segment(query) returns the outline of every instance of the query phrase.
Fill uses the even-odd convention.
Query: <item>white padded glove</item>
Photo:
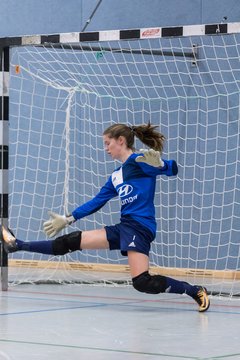
[[[164,165],[164,163],[162,159],[161,160],[161,156],[160,152],[153,149],[140,149],[140,152],[144,154],[143,155],[139,155],[135,160],[137,162],[141,162],[146,163],[154,167],[163,167]]]
[[[75,218],[71,215],[67,216],[60,215],[56,213],[49,211],[48,213],[50,217],[47,221],[43,223],[43,229],[47,236],[49,237],[53,237],[64,228],[70,225],[74,222],[75,222]]]

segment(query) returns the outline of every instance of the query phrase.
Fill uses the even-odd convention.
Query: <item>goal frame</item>
[[[231,34],[240,32],[240,22],[236,23],[210,24],[164,27],[156,27],[121,30],[116,30],[81,32],[35,35],[30,35],[0,38],[0,204],[0,209],[1,225],[7,226],[8,222],[8,150],[9,146],[8,133],[9,109],[9,90],[10,48],[16,46],[24,46],[28,45],[37,46],[47,46],[47,44],[57,47],[60,46],[69,46],[73,47],[79,43],[100,42],[123,40],[149,39],[158,38],[181,37],[193,36]],[[0,236],[0,289],[4,291],[8,290],[8,256],[4,250],[1,235]],[[180,56],[192,57],[194,66],[197,62],[197,54],[196,49],[193,45],[192,52],[167,53],[160,49],[157,55]],[[236,278],[237,274],[231,272],[230,278]],[[181,272],[187,273],[190,269],[180,269]],[[99,47],[100,49],[105,51],[109,49]]]

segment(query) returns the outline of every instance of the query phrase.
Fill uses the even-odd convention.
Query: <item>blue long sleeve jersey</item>
[[[124,163],[113,172],[106,183],[95,197],[89,201],[75,209],[72,213],[73,217],[77,220],[80,219],[97,211],[107,202],[114,197],[119,196],[121,205],[121,217],[129,216],[150,230],[155,236],[156,230],[156,226],[154,202],[154,198],[156,182],[156,177],[160,175],[175,176],[178,172],[178,168],[176,162],[173,160],[164,160],[164,167],[158,168],[152,166],[145,163],[137,162],[135,160],[140,154],[133,153]]]

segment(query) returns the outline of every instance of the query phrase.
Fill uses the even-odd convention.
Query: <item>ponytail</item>
[[[132,130],[135,136],[144,144],[150,148],[151,148],[162,153],[165,139],[165,136],[156,130],[159,126],[151,125],[150,122],[146,125],[134,126],[132,126]]]
[[[125,124],[114,124],[109,127],[104,131],[103,135],[107,135],[111,138],[117,139],[121,136],[125,137],[127,147],[134,150],[134,136],[136,136],[142,143],[151,148],[162,153],[165,136],[156,130],[159,126],[153,125],[149,122],[148,124],[138,125],[129,126]]]

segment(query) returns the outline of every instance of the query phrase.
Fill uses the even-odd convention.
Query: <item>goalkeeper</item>
[[[53,240],[35,241],[26,242],[15,238],[10,229],[2,228],[4,247],[6,252],[25,251],[36,252],[44,254],[61,255],[74,251],[88,249],[101,249],[120,250],[123,256],[127,256],[131,274],[133,287],[138,291],[151,294],[167,293],[187,294],[197,302],[199,312],[204,312],[209,308],[210,302],[205,288],[159,275],[150,275],[149,270],[149,253],[151,244],[156,234],[156,225],[154,203],[155,184],[157,176],[176,176],[178,171],[177,165],[174,160],[162,160],[161,155],[165,138],[161,133],[156,130],[157,127],[149,123],[137,126],[128,126],[124,124],[115,124],[107,128],[103,134],[104,147],[107,153],[114,160],[119,160],[122,164],[112,174],[96,196],[91,200],[75,209],[70,215],[65,216],[50,212],[50,218],[43,225],[47,237],[54,237],[62,230],[74,222],[99,210],[106,202],[119,195],[121,206],[121,218],[119,224],[107,226],[101,229],[86,231],[75,231],[58,237]],[[134,145],[135,136],[150,149],[140,150],[140,153],[135,152]]]

